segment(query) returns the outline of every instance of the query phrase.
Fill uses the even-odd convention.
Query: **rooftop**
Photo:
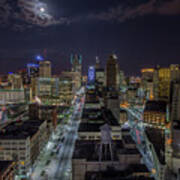
[[[135,144],[135,143],[130,135],[123,135],[123,137],[122,137],[125,144]]]
[[[143,111],[152,111],[155,112],[153,111],[157,112],[161,112],[166,113],[166,107],[167,103],[164,101],[147,101],[146,105],[145,106],[145,110]]]
[[[89,140],[78,140],[77,142],[76,140],[75,150],[73,155],[73,159],[86,159],[88,161],[99,161],[100,142],[101,141]],[[118,161],[117,153],[119,149],[122,149],[123,147],[122,141],[118,140],[112,142],[113,156],[114,156],[113,159],[114,161]],[[109,161],[111,160],[110,155],[109,148],[108,151],[106,160],[104,159],[101,160],[103,161]]]
[[[13,122],[8,125],[4,128],[2,129],[4,130],[0,131],[0,139],[6,139],[10,140],[17,139],[28,139],[26,138],[31,137],[39,130],[39,126],[45,121],[43,120],[27,120],[29,121],[19,122]]]
[[[79,127],[79,132],[100,132],[100,127],[105,124],[103,123],[81,123]]]
[[[119,126],[119,124],[117,120],[114,116],[110,110],[103,108],[101,109],[84,109],[83,111],[82,120],[83,118],[84,122],[89,123],[91,123],[89,122],[93,120],[93,122],[94,124],[100,122],[98,123],[104,124],[106,123],[110,125],[111,126]]]
[[[104,72],[104,69],[102,68],[97,68],[96,70],[96,74],[98,72]]]
[[[95,180],[93,179],[100,180],[154,180],[154,178],[147,177],[142,175],[140,176],[133,176],[133,173],[147,173],[149,172],[145,165],[137,164],[133,164],[135,165],[131,165],[126,169],[121,171],[116,169],[112,167],[108,167],[105,171],[93,172],[88,172],[87,171],[85,180]]]

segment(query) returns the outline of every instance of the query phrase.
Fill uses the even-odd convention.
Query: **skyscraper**
[[[154,72],[154,77],[153,81],[154,85],[154,93],[155,99],[165,100],[169,100],[170,96],[170,90],[171,82],[177,81],[180,80],[180,72],[179,65],[175,65],[173,64],[166,68],[157,67]]]
[[[81,84],[82,66],[82,56],[80,55],[71,55],[70,61],[72,66],[71,72],[66,72],[66,74],[70,74],[68,75],[72,76],[74,87],[73,88],[73,92],[75,92],[80,88]]]
[[[82,69],[82,56],[80,55],[75,54],[77,55],[71,55],[71,60],[72,68],[72,72],[77,72],[81,73]]]
[[[179,81],[180,79],[180,66],[176,64],[171,64],[170,67],[171,77],[171,81]]]
[[[119,76],[119,72],[117,60],[117,56],[114,54],[110,56],[107,62],[106,67],[106,88],[107,86],[108,90],[112,91],[110,90],[118,90],[119,84],[118,86],[119,82],[118,83]]]
[[[51,76],[51,62],[49,61],[41,61],[39,64],[39,77],[41,77],[50,78]]]
[[[180,83],[178,82],[173,82],[171,85],[171,99],[170,97],[171,101],[170,99],[171,109],[171,119],[172,121],[176,121],[176,120],[180,122]]]
[[[8,77],[9,81],[11,84],[11,88],[14,89],[22,89],[23,88],[23,84],[21,76],[17,74],[9,74]]]

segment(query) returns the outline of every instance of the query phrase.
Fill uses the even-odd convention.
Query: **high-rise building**
[[[157,67],[154,72],[153,82],[154,90],[154,98],[157,100],[164,100],[168,101],[170,96],[170,89],[171,75],[170,68],[163,68]]]
[[[62,74],[62,76],[66,77],[70,77],[68,78],[72,79],[72,85],[73,93],[75,93],[78,89],[79,91],[79,89],[81,86],[81,74],[78,72],[67,71],[63,71]]]
[[[52,104],[56,105],[59,104],[59,79],[57,78],[44,78],[41,77],[36,79],[36,93],[35,95],[40,98],[42,102],[48,104]]]
[[[51,62],[49,61],[41,61],[39,64],[39,77],[41,77],[50,78],[51,76]]]
[[[154,72],[153,82],[154,94],[155,99],[164,100],[170,101],[170,91],[171,83],[175,81],[179,81],[180,79],[180,70],[179,65],[172,64],[169,68],[165,68],[157,67]]]
[[[103,87],[105,83],[105,73],[103,68],[100,68],[96,69],[96,76],[95,74],[96,81],[96,85],[100,86],[98,87]]]
[[[71,55],[71,60],[72,68],[72,72],[79,72],[81,75],[82,67],[82,56],[80,55],[75,54],[77,55]]]
[[[28,78],[28,83],[30,83],[32,78],[34,78],[38,77],[39,73],[39,64],[32,63],[28,63],[27,66],[27,78],[28,76],[27,80]]]
[[[95,71],[95,67],[94,66],[90,66],[88,70],[88,84],[94,84],[95,82],[95,75],[96,75]]]
[[[141,70],[142,76],[142,81],[147,81],[151,80],[152,81],[153,80],[154,70],[153,68],[145,68]]]
[[[171,77],[171,81],[179,81],[180,79],[180,66],[176,64],[171,64],[170,67]]]
[[[154,85],[153,81],[154,73],[155,70],[152,68],[145,68],[141,70],[142,77],[141,78],[141,86],[143,89],[145,93],[147,99],[152,99],[150,100],[154,99],[154,88],[153,84]]]
[[[100,61],[98,56],[96,56],[96,61],[95,68],[98,69],[100,68]]]
[[[118,86],[119,82],[118,83],[119,79],[119,71],[118,67],[117,56],[114,54],[110,56],[107,62],[106,67],[106,88],[107,86],[108,90],[112,91],[110,90],[118,90],[119,88],[119,84]]]
[[[60,105],[67,106],[71,105],[71,104],[73,97],[73,81],[72,76],[68,76],[62,75],[59,77],[59,91]]]
[[[9,74],[8,77],[8,79],[11,84],[12,91],[14,89],[22,89],[23,88],[23,84],[21,76],[17,74]]]
[[[126,85],[125,75],[123,71],[119,71],[119,85],[121,89],[123,86],[127,86]]]
[[[180,121],[180,82],[172,82],[171,87],[171,96],[170,100],[171,108],[170,107],[171,111],[171,116],[170,116],[172,121]]]

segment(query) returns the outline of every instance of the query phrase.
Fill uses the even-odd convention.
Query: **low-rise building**
[[[18,169],[22,174],[26,174],[27,170],[31,167],[38,156],[40,152],[46,143],[47,141],[47,122],[42,120],[28,120],[30,121],[19,122],[10,124],[0,131],[0,147],[1,151],[0,156],[0,160],[4,161],[8,160],[12,161],[16,161]]]
[[[75,180],[93,180],[93,177],[99,180],[100,180],[99,175],[104,178],[102,179],[113,180],[118,178],[119,179],[134,178],[138,179],[139,177],[143,177],[147,180],[150,176],[150,174],[148,170],[145,165],[140,164],[141,160],[141,156],[137,149],[129,148],[125,148],[122,141],[118,140],[112,141],[112,149],[113,159],[111,159],[110,151],[108,147],[106,154],[105,152],[101,155],[102,159],[100,161],[100,150],[101,142],[97,140],[81,140],[76,142],[75,149],[72,162],[72,179]],[[105,174],[107,174],[107,177],[105,177]]]
[[[166,123],[166,117],[167,105],[165,101],[147,101],[146,106],[145,104],[144,114],[144,118],[143,116],[144,122],[145,123],[147,124],[145,125],[150,125],[156,127],[154,126],[159,127],[163,127]]]
[[[8,89],[10,90],[6,89],[0,89],[0,104],[9,104],[20,103],[24,103],[25,101],[25,97],[24,90],[22,89],[16,89],[12,90]]]

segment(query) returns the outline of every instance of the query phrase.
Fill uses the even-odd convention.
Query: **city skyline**
[[[82,54],[83,58],[84,72],[87,72],[88,66],[95,63],[95,57],[98,56],[104,68],[110,54],[115,53],[118,57],[118,62],[121,70],[125,71],[127,75],[137,75],[142,67],[153,67],[158,64],[162,66],[166,66],[170,64],[178,64],[179,60],[180,35],[179,34],[180,27],[179,23],[180,15],[180,3],[178,0],[166,1],[148,0],[150,1],[116,1],[110,2],[106,0],[102,2],[90,1],[85,2],[81,0],[75,2],[55,0],[52,2],[46,0],[42,1],[38,1],[32,0],[32,7],[27,10],[28,6],[24,0],[14,1],[6,0],[0,3],[1,10],[0,17],[0,33],[1,43],[0,50],[1,64],[0,71],[3,73],[17,70],[24,67],[24,64],[31,62],[37,54],[43,54],[44,49],[47,49],[47,57],[52,63],[55,73],[58,73],[64,69],[70,67],[69,59],[71,54]],[[45,11],[41,11],[43,7]]]

